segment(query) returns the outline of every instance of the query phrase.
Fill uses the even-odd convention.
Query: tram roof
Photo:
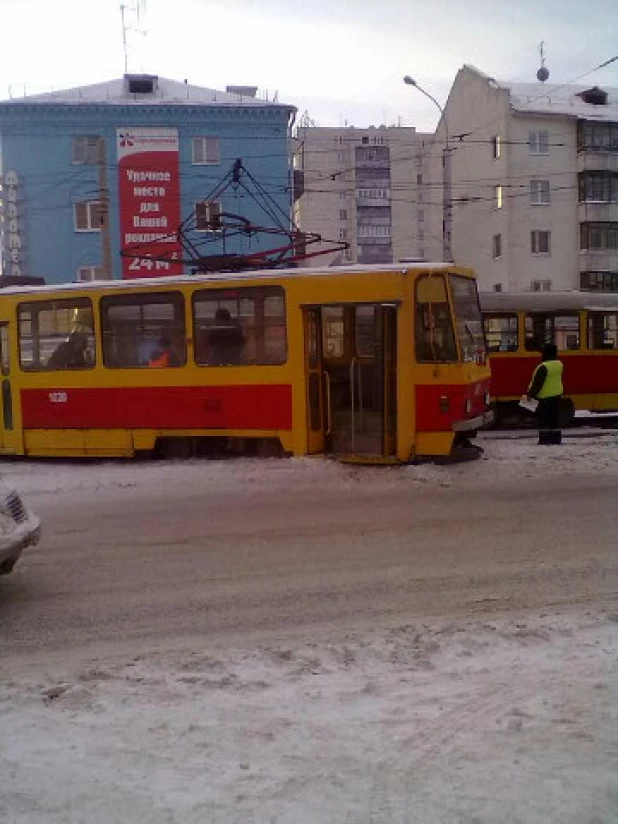
[[[572,290],[557,292],[480,292],[480,301],[482,312],[513,312],[517,311],[532,312],[546,312],[553,313],[563,311],[575,311],[580,310],[599,311],[618,310],[618,293],[585,292]]]
[[[291,281],[302,278],[349,275],[370,275],[394,273],[404,274],[410,271],[431,271],[465,273],[473,273],[470,269],[442,262],[429,262],[425,263],[406,263],[378,265],[374,264],[339,266],[335,267],[329,266],[310,268],[275,269],[252,271],[170,276],[151,278],[101,280],[60,284],[9,286],[0,289],[0,295],[35,294],[63,291],[86,291],[100,289],[132,289],[165,287],[203,283],[213,284],[220,283],[266,280],[280,280]]]

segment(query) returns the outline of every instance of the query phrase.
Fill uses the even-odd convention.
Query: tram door
[[[9,323],[0,323],[0,360],[1,402],[0,425],[0,452],[14,452],[14,444],[15,436],[14,432],[13,405],[10,364],[9,339]]]
[[[323,453],[325,446],[325,437],[328,429],[327,405],[325,401],[329,388],[327,382],[328,378],[323,369],[321,311],[317,306],[303,309],[305,357],[305,373],[307,377],[307,410],[308,432],[308,454]]]
[[[319,366],[308,368],[308,381],[309,409],[318,408],[318,395],[322,413],[322,427],[323,449],[344,458],[390,458],[396,454],[396,330],[397,306],[387,304],[347,304],[318,307],[311,309],[319,318],[316,322],[320,340],[316,350]],[[314,432],[310,432],[310,440],[319,452]],[[318,370],[321,374],[321,381],[314,375]],[[306,359],[311,363],[311,350]],[[312,394],[316,401],[311,403]]]

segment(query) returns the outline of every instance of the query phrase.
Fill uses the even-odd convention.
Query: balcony
[[[601,151],[579,150],[577,156],[577,172],[592,171],[601,171],[618,172],[618,151]]]
[[[593,222],[598,223],[613,222],[618,223],[618,203],[588,201],[578,203],[578,220],[580,223]]]
[[[607,249],[603,250],[581,250],[579,256],[579,272],[598,271],[618,271],[618,249]]]

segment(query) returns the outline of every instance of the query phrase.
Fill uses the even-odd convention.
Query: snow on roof
[[[511,108],[518,112],[567,115],[583,119],[611,121],[618,121],[618,88],[602,86],[602,91],[607,92],[607,104],[597,104],[587,103],[582,99],[581,94],[591,89],[591,85],[552,84],[537,82],[512,82],[494,79],[471,65],[466,65],[465,68],[479,75],[495,88],[509,91]]]
[[[88,291],[101,288],[132,289],[155,287],[175,287],[184,284],[215,283],[223,284],[262,279],[274,279],[292,282],[301,278],[312,277],[334,277],[340,275],[373,275],[381,273],[395,273],[404,274],[409,271],[451,271],[458,274],[469,274],[471,270],[443,262],[434,263],[394,264],[363,264],[338,267],[328,266],[311,268],[271,269],[257,271],[212,273],[191,275],[165,276],[149,278],[121,279],[60,283],[31,286],[10,286],[1,289],[1,295],[32,294],[70,290]]]
[[[0,101],[0,106],[15,105],[91,105],[95,104],[152,106],[157,105],[201,106],[261,108],[271,107],[295,110],[295,106],[267,101],[233,92],[225,92],[152,75],[138,76],[134,77],[153,78],[153,92],[132,92],[128,81],[134,76],[128,76],[100,83],[63,90]]]

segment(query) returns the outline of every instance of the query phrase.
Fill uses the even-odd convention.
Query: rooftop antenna
[[[129,43],[130,33],[136,33],[146,37],[147,33],[143,25],[146,11],[146,0],[123,0],[120,4],[122,27],[124,62],[124,73],[127,74],[129,67],[129,52],[132,48]]]
[[[541,61],[541,65],[536,74],[537,78],[541,83],[545,83],[548,79],[550,75],[549,71],[545,65],[545,42],[541,41],[539,45],[539,52]]]

